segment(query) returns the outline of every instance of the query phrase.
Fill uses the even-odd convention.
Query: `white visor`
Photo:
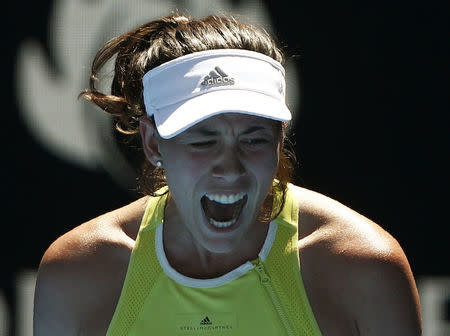
[[[154,117],[155,123],[160,136],[167,139],[175,136],[192,126],[210,117],[223,113],[240,113],[263,117],[279,121],[291,121],[291,114],[285,103],[285,72],[281,64],[270,57],[256,52],[238,49],[218,49],[193,53],[174,59],[151,70],[143,76],[144,101],[147,114]]]

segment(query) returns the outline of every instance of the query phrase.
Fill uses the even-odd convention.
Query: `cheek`
[[[256,172],[260,175],[267,176],[274,176],[276,172],[278,165],[279,158],[278,151],[275,150],[271,151],[265,151],[257,152],[253,153],[247,157],[248,161],[252,168],[251,169]]]
[[[203,170],[209,165],[207,164],[211,162],[211,158],[204,154],[194,153],[185,153],[184,157],[185,159],[185,164],[183,164],[183,167],[185,167],[195,175],[196,174],[200,174],[202,170]]]
[[[166,169],[166,176],[169,184],[172,184],[172,186],[189,186],[195,184],[198,179],[202,175],[205,168],[205,164],[206,160],[198,155],[194,155],[185,151],[177,151],[173,150],[172,153],[170,162],[167,162]]]

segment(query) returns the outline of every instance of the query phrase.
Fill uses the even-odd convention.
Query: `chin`
[[[217,242],[212,243],[214,244],[207,244],[211,246],[205,246],[207,250],[211,253],[218,254],[227,254],[232,253],[235,249],[237,247],[232,244]]]

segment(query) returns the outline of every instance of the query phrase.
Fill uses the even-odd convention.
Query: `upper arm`
[[[299,253],[303,268],[302,274],[309,289],[309,295],[320,322],[333,330],[333,326],[329,326],[329,317],[326,313],[333,313],[357,335],[365,336],[376,335],[421,335],[421,316],[418,292],[410,266],[405,254],[398,242],[380,226],[336,201],[314,192],[298,188],[297,192],[301,200],[299,216]]]
[[[37,278],[35,292],[34,305],[33,328],[35,336],[69,335],[77,335],[77,316],[76,312],[77,298],[78,293],[74,289],[72,284],[78,280],[75,273],[70,271],[70,262],[58,249],[55,245],[52,245],[44,255],[39,268]]]
[[[406,257],[400,247],[394,245],[388,254],[375,254],[361,257],[357,256],[348,267],[344,268],[348,282],[346,289],[348,300],[345,307],[350,318],[354,320],[355,326],[361,336],[382,335],[421,335],[421,316],[419,298],[414,278]]]
[[[356,294],[360,296],[353,308],[359,330],[362,335],[421,335],[421,321],[419,300],[416,285],[406,260],[395,260],[384,263],[378,261],[374,262],[370,269],[365,270],[356,283]]]
[[[105,229],[105,223],[88,222],[57,239],[48,249],[42,259],[38,272],[35,292],[34,313],[34,336],[97,334],[104,334],[108,326],[118,300],[125,276],[131,249],[129,238],[123,232]]]

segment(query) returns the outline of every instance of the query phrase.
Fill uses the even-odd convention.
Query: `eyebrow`
[[[212,131],[205,128],[201,128],[197,129],[189,131],[189,133],[194,135],[209,136],[214,136],[219,135],[219,132],[217,131]]]
[[[204,128],[198,128],[200,129],[196,129],[189,132],[192,134],[196,134],[204,136],[215,136],[220,135],[220,132],[216,131],[214,131]],[[252,126],[242,132],[241,135],[247,135],[257,131],[264,130],[266,129],[266,127],[260,126]]]
[[[245,135],[261,130],[266,130],[266,127],[260,126],[253,126],[249,128],[243,132],[241,133],[244,135]]]

